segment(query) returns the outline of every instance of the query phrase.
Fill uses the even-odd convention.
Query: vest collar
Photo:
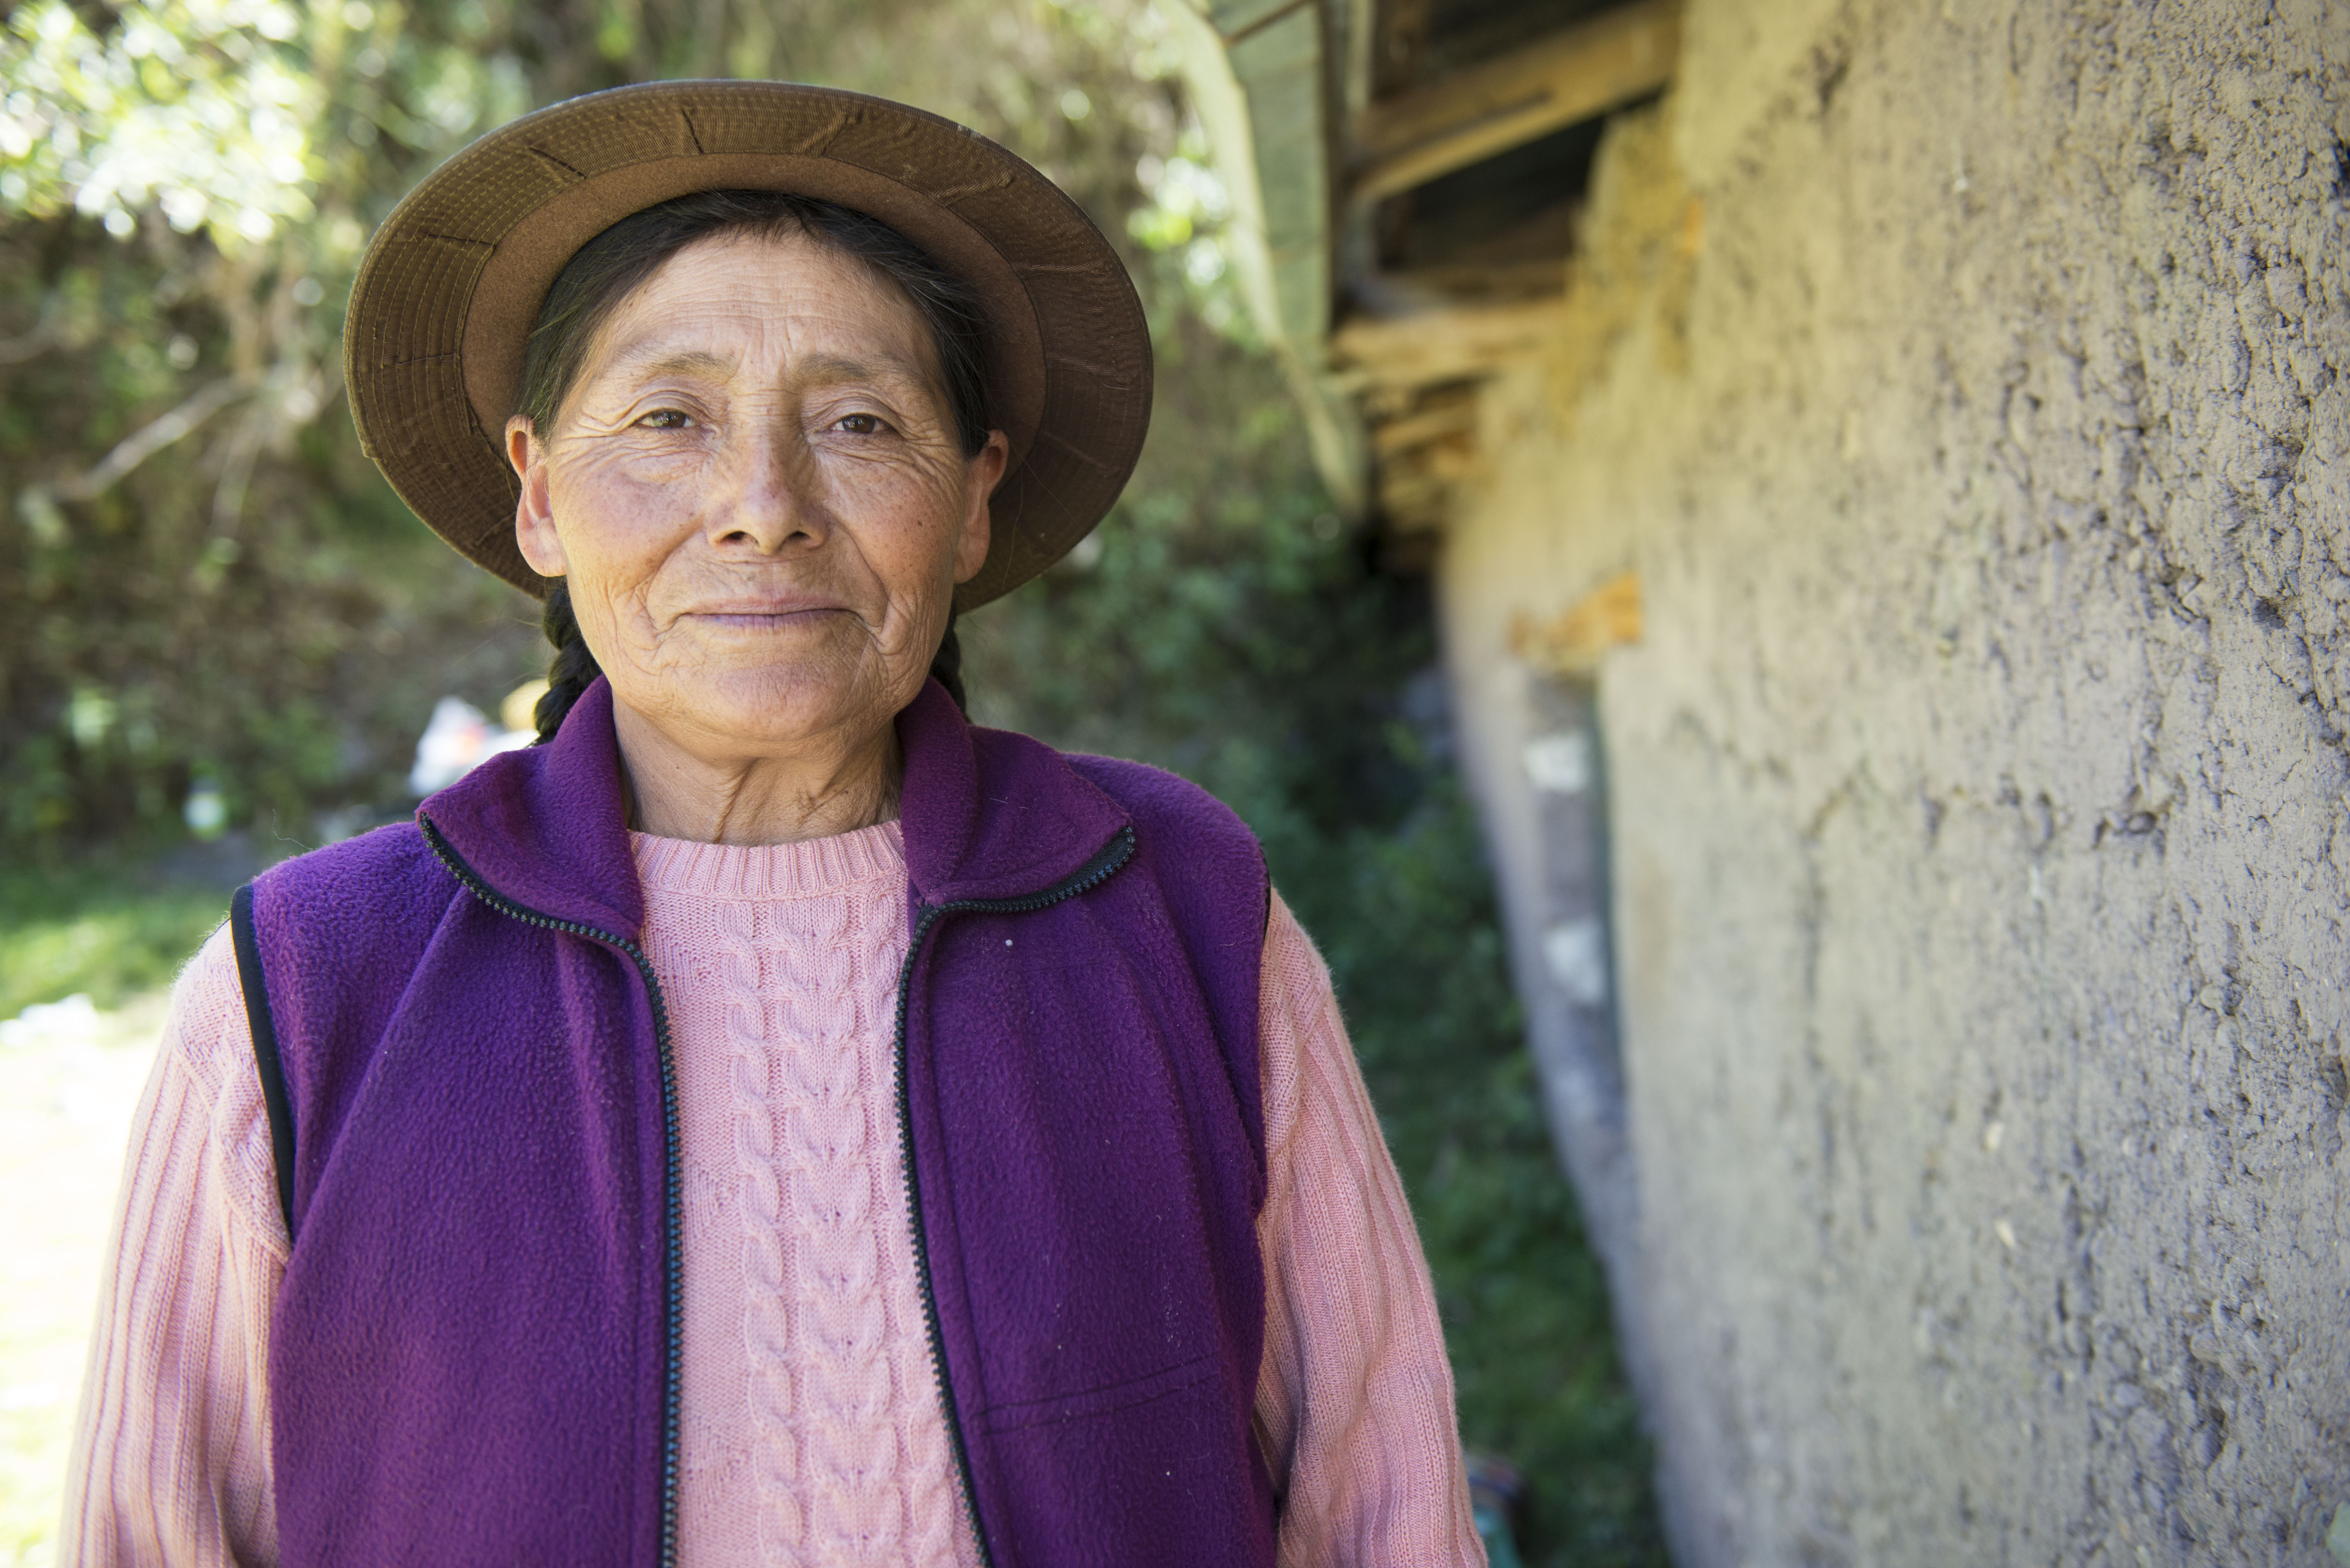
[[[1059,753],[1024,735],[971,725],[939,683],[931,680],[896,720],[905,767],[899,814],[910,882],[920,902],[934,907],[962,901],[1015,898],[1051,888],[1085,868],[1130,821],[1123,806],[1077,774]]]
[[[1024,735],[971,726],[936,680],[929,680],[896,722],[905,769],[899,815],[910,878],[917,898],[926,905],[1020,898],[1051,888],[1083,870],[1128,823],[1127,812],[1050,748]],[[418,817],[484,884],[528,911],[632,940],[641,932],[645,908],[629,837],[610,688],[600,677],[579,698],[551,742],[494,756],[419,805]]]

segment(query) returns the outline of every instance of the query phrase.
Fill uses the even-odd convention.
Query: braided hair
[[[552,580],[543,606],[542,629],[555,651],[547,676],[548,689],[540,697],[532,713],[540,745],[552,741],[571,707],[601,672],[581,633],[572,607],[567,580],[559,578]]]
[[[597,332],[624,299],[680,250],[701,241],[733,235],[803,238],[862,262],[905,296],[930,331],[960,444],[967,459],[984,450],[991,428],[986,399],[983,314],[976,296],[896,231],[871,218],[829,202],[782,192],[722,191],[691,193],[634,213],[606,229],[574,255],[550,288],[528,343],[518,410],[540,431],[551,429],[558,408],[579,374]],[[601,672],[580,631],[565,580],[550,582],[541,622],[554,652],[546,691],[533,713],[540,744],[552,740],[572,706]],[[930,670],[959,708],[968,711],[952,608]]]

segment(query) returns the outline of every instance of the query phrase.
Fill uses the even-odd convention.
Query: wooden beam
[[[1336,379],[1357,390],[1379,386],[1420,387],[1484,377],[1540,351],[1559,331],[1563,307],[1556,298],[1492,306],[1430,310],[1391,318],[1356,317],[1339,327],[1330,340],[1330,354]]]
[[[1415,450],[1451,438],[1474,438],[1478,410],[1473,396],[1450,400],[1374,426],[1370,436],[1375,455],[1384,461],[1393,461]]]
[[[1381,476],[1424,475],[1449,484],[1458,484],[1478,472],[1480,465],[1479,449],[1472,434],[1464,431],[1421,444],[1382,462]]]
[[[1639,0],[1601,15],[1508,57],[1461,71],[1388,100],[1372,104],[1356,125],[1354,195],[1366,201],[1391,195],[1607,110],[1666,86],[1672,75],[1679,46],[1679,0]]]

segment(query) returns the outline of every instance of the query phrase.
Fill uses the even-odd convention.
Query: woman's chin
[[[661,680],[656,702],[640,710],[662,729],[679,725],[745,742],[754,749],[784,747],[862,721],[869,725],[879,709],[884,724],[911,693],[896,693],[879,670],[862,667],[863,660],[816,659],[670,675]]]

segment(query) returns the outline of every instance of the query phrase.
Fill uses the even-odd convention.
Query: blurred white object
[[[200,838],[208,840],[218,836],[226,826],[227,814],[224,797],[217,782],[210,779],[199,779],[192,786],[183,804],[183,822]]]
[[[28,1006],[16,1018],[0,1022],[0,1047],[25,1048],[53,1044],[76,1043],[97,1033],[100,1018],[89,993],[76,993],[56,1002]]]
[[[480,710],[454,696],[445,696],[438,701],[418,745],[416,759],[408,780],[411,792],[421,797],[447,787],[492,755],[530,745],[536,738],[532,732],[495,727]]]
[[[1543,940],[1544,959],[1553,979],[1574,1002],[1586,1006],[1598,1006],[1608,995],[1608,965],[1605,932],[1596,919],[1586,917],[1552,927]]]
[[[1525,744],[1523,754],[1524,767],[1534,786],[1546,792],[1569,795],[1579,794],[1589,787],[1593,769],[1589,738],[1578,730],[1536,737]]]

